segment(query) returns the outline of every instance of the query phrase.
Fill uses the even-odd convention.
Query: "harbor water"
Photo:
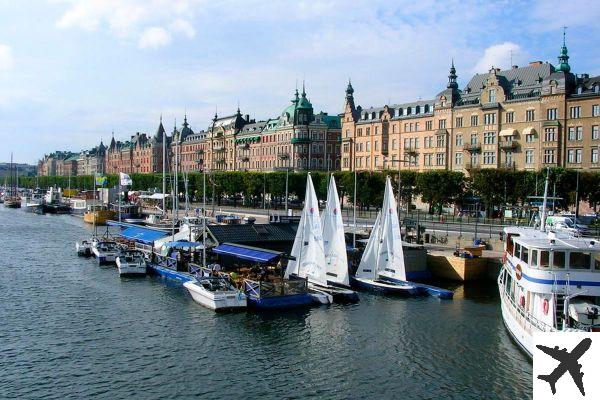
[[[214,399],[244,398],[405,399],[529,399],[532,391],[532,366],[511,340],[502,323],[497,289],[493,283],[457,287],[454,300],[448,301],[428,297],[405,299],[361,293],[359,304],[324,306],[307,310],[272,313],[253,313],[217,314],[194,303],[185,289],[153,277],[120,279],[115,267],[98,267],[93,259],[77,258],[74,248],[75,241],[90,235],[91,229],[81,219],[67,215],[41,216],[0,207],[0,398],[39,399],[97,398],[116,399],[142,398],[147,399],[191,398]]]

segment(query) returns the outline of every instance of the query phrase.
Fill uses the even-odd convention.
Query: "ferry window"
[[[517,243],[516,245],[515,243],[515,250],[514,255],[515,257],[520,259],[521,257],[521,245]]]
[[[531,259],[530,266],[533,267],[538,267],[538,250],[534,249],[532,249],[531,252]]]
[[[523,262],[528,263],[529,257],[529,252],[527,248],[523,247],[521,249],[521,260],[522,258]]]
[[[553,268],[559,268],[561,269],[565,267],[565,252],[563,251],[554,251],[553,254],[553,260],[552,264]]]
[[[600,270],[600,253],[595,253],[594,256],[594,266],[595,270]]]
[[[540,262],[539,266],[542,268],[547,268],[550,266],[549,257],[549,251],[540,251]]]
[[[591,254],[589,253],[571,252],[569,258],[569,269],[590,269],[591,259]]]

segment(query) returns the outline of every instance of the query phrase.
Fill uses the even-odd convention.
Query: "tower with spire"
[[[563,44],[561,50],[561,52],[558,58],[559,64],[556,68],[555,70],[557,71],[561,71],[566,73],[570,73],[571,68],[568,62],[569,58],[568,54],[568,50],[566,44],[566,27],[563,27]]]
[[[448,81],[447,88],[450,89],[458,89],[457,77],[456,70],[453,59],[452,60],[449,76],[448,74]]]

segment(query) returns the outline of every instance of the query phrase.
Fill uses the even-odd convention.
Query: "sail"
[[[381,231],[381,212],[379,212],[377,216],[367,244],[363,253],[361,259],[358,269],[354,275],[358,278],[375,279],[377,276],[377,257]]]
[[[344,285],[349,285],[348,264],[346,249],[344,226],[341,211],[340,203],[334,178],[332,174],[329,183],[326,208],[323,214],[323,238],[326,266],[326,270],[327,280]]]
[[[378,274],[391,278],[406,281],[406,275],[401,235],[396,203],[394,196],[390,178],[387,176],[382,211],[382,240],[378,255]]]
[[[291,274],[295,274],[317,284],[326,285],[327,281],[325,265],[325,256],[324,252],[321,219],[319,213],[318,202],[310,174],[309,172],[307,179],[307,184],[304,208],[302,212],[300,221],[292,249],[291,256],[296,258],[296,260],[289,260],[285,275],[286,279]]]

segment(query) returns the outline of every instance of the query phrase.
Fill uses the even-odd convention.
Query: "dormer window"
[[[600,85],[597,84],[593,86],[593,92],[596,93],[600,93]]]
[[[398,111],[398,116],[403,116],[403,108],[399,108]]]
[[[583,87],[581,86],[580,85],[577,89],[577,94],[582,94],[583,92]]]
[[[411,115],[412,111],[411,107],[407,107],[406,112],[407,115]]]
[[[415,112],[416,114],[420,114],[421,110],[420,106],[418,104],[415,108]]]
[[[424,107],[424,113],[429,113],[430,111],[429,105],[427,103]]]

